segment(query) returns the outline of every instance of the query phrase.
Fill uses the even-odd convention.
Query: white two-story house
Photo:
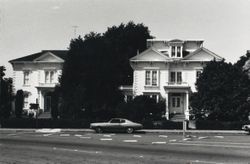
[[[24,90],[24,110],[28,110],[31,104],[39,104],[39,108],[43,110],[43,112],[51,112],[51,97],[50,92],[54,90],[54,88],[58,83],[58,79],[62,72],[63,63],[65,59],[67,54],[67,50],[43,50],[43,51],[33,54],[16,59],[9,61],[12,65],[13,69],[13,79],[14,93],[18,90]]]
[[[190,93],[196,92],[195,83],[207,62],[214,60],[223,60],[220,56],[203,47],[203,40],[177,40],[179,39],[169,40],[149,39],[147,42],[148,49],[141,53],[130,59],[130,64],[134,71],[133,76],[133,85],[131,88],[131,96],[146,95],[158,100],[166,100],[166,106],[165,115],[166,119],[170,119],[173,116],[189,120],[189,116],[190,106],[189,108]],[[129,93],[129,87],[121,88]]]

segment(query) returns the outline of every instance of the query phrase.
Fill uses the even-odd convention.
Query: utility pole
[[[73,26],[72,27],[74,31],[74,38],[76,38],[76,36],[77,28],[80,26],[75,25]]]

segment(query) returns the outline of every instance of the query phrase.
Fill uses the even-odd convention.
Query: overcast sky
[[[152,35],[159,39],[205,39],[204,46],[224,58],[229,62],[236,62],[241,56],[246,54],[246,50],[250,49],[250,0],[0,0],[0,65],[5,65],[7,69],[7,76],[12,76],[12,67],[7,61],[20,57],[48,49],[67,49],[69,45],[70,39],[74,37],[74,28],[71,26],[79,26],[76,30],[77,35],[83,35],[92,31],[103,33],[108,27],[132,20],[136,23],[143,23],[149,27]]]

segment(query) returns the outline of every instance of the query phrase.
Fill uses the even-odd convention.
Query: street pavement
[[[83,131],[71,130],[51,129],[9,130],[0,130],[0,163],[75,163],[123,163],[192,163],[196,164],[213,163],[249,163],[250,159],[250,136],[244,133],[226,133],[222,134],[216,133],[187,133],[184,137],[181,132],[171,133],[162,132],[148,133],[140,132],[132,134],[114,133],[109,133],[97,134],[90,130],[81,130]]]

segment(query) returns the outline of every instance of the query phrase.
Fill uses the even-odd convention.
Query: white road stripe
[[[159,137],[164,138],[168,138],[168,136],[164,135],[159,135]]]
[[[61,134],[59,135],[65,137],[70,136],[70,134]]]
[[[103,137],[111,137],[111,135],[103,135]]]
[[[200,144],[185,143],[170,143],[168,144],[177,145],[192,146],[197,146],[212,147],[216,147],[231,148],[237,148],[246,149],[250,149],[250,146],[242,146],[228,145],[214,145]]]
[[[158,141],[156,142],[152,142],[152,144],[166,144],[166,142],[162,142]]]
[[[91,139],[91,137],[87,136],[83,136],[78,138],[87,139]]]
[[[14,136],[18,134],[16,134],[8,134],[8,136]]]
[[[216,138],[224,138],[224,136],[213,136]]]
[[[199,163],[212,164],[224,164],[222,163],[209,161],[205,161],[195,160],[196,161],[191,161],[190,160],[191,164],[195,163]]]
[[[205,139],[209,137],[206,136],[204,137],[200,137],[197,139]]]
[[[43,136],[49,136],[53,134],[51,134],[43,134]]]
[[[136,140],[123,140],[123,142],[132,143],[139,142]]]
[[[53,147],[53,150],[65,151],[78,152],[85,153],[98,154],[103,153],[100,151],[89,151],[83,150],[73,149],[59,148]]]
[[[141,135],[133,135],[133,137],[141,138]]]
[[[83,135],[77,134],[76,134],[73,136],[80,137]]]
[[[169,140],[169,142],[176,142],[178,140],[175,139],[171,139],[173,140]]]
[[[215,144],[213,143],[220,144],[224,144],[231,145],[229,144],[234,145],[250,145],[250,143],[242,143],[238,142],[240,143],[226,142],[218,142],[214,141],[216,142],[201,141],[186,141],[189,143],[197,143],[197,144],[201,143],[205,144],[203,143],[210,144]]]
[[[102,138],[99,140],[104,141],[111,141],[113,139],[111,138]]]
[[[190,138],[184,138],[183,141],[186,141],[192,139]]]

